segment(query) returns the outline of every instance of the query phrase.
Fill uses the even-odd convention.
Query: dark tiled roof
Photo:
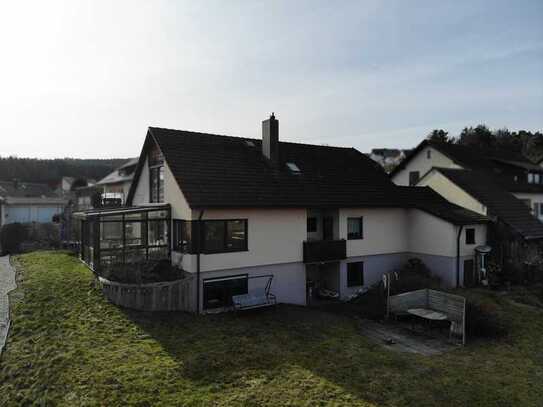
[[[398,186],[398,192],[404,202],[406,207],[410,207],[419,209],[446,220],[454,224],[459,225],[486,223],[491,220],[486,216],[464,208],[450,202],[429,187],[416,187]]]
[[[41,197],[51,197],[55,198],[58,197],[58,194],[46,184],[32,183],[24,182],[4,181],[0,181],[0,197],[34,198]]]
[[[305,208],[340,207],[389,207],[418,208],[457,224],[466,224],[486,222],[487,218],[452,204],[428,188],[396,187],[379,165],[365,155],[354,149],[280,142],[279,151],[279,164],[274,166],[261,154],[261,140],[155,128],[150,128],[146,145],[150,143],[151,138],[157,142],[185,197],[192,208],[233,207],[301,207]],[[286,166],[286,162],[293,162],[300,170],[299,174],[292,173]],[[141,169],[145,152],[145,146],[136,176]]]
[[[399,204],[394,192],[395,186],[378,164],[355,149],[279,142],[279,163],[274,166],[261,154],[261,140],[156,128],[149,128],[149,134],[156,140],[191,208],[218,207],[333,207],[358,206],[395,206]],[[301,170],[299,174],[292,173],[286,166],[286,162],[292,162]]]
[[[495,216],[499,218],[526,239],[543,238],[543,224],[534,217],[527,206],[509,192],[500,186],[491,178],[487,175],[479,171],[455,169],[436,168],[440,172],[454,183],[478,200],[488,208],[488,212],[490,216]]]

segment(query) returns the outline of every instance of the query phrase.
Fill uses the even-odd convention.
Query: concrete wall
[[[407,247],[406,209],[383,209],[361,208],[353,208],[349,209],[340,209],[339,214],[339,239],[347,239],[347,218],[364,216],[363,225],[364,238],[359,240],[347,240],[347,257],[395,253],[405,252]]]
[[[431,188],[449,201],[467,209],[469,209],[475,212],[485,215],[487,214],[487,210],[486,206],[452,182],[437,170],[434,170],[419,182],[418,186],[427,186]]]
[[[450,159],[437,150],[431,147],[426,147],[419,152],[416,156],[412,158],[405,168],[397,173],[392,179],[395,184],[405,186],[409,186],[409,173],[412,171],[419,171],[420,177],[427,173],[432,167],[457,168],[462,168]],[[431,159],[427,158],[427,151],[431,150]]]

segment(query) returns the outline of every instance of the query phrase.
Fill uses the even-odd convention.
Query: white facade
[[[543,194],[531,193],[512,193],[515,197],[527,203],[528,206],[532,209],[532,213],[541,221],[543,221]]]
[[[397,173],[392,177],[392,181],[397,185],[404,186],[410,186],[410,173],[416,171],[419,173],[419,177],[421,178],[434,167],[460,169],[462,167],[436,149],[430,146],[428,146],[423,149],[407,163],[406,167]]]
[[[343,300],[363,287],[368,287],[379,281],[384,273],[398,269],[411,257],[421,257],[432,271],[439,275],[446,286],[456,285],[458,227],[448,222],[420,210],[396,208],[341,208],[330,210],[322,210],[301,208],[281,209],[248,208],[242,209],[191,209],[167,163],[164,163],[164,200],[172,206],[172,220],[198,220],[201,214],[203,220],[225,220],[242,219],[247,220],[247,251],[199,254],[200,266],[200,307],[203,303],[204,282],[209,279],[245,275],[249,277],[249,288],[260,280],[251,278],[273,273],[272,291],[277,297],[279,302],[283,302],[303,305],[307,303],[309,274],[319,272],[327,284],[337,290]],[[330,237],[334,240],[345,240],[347,258],[340,261],[312,265],[304,263],[304,241],[323,240],[322,222],[324,217],[334,220]],[[146,161],[134,190],[133,205],[149,204],[149,168]],[[466,246],[464,233],[460,237],[460,257],[473,259],[475,246],[486,243],[486,225],[475,225],[466,227],[476,230],[476,244]],[[172,252],[172,260],[188,272],[197,273],[197,255]],[[348,286],[348,263],[363,262],[363,286]],[[348,218],[362,218],[363,239],[347,240]],[[319,227],[313,232],[307,232],[307,219],[316,216]]]

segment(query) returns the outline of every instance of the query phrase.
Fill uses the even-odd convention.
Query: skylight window
[[[299,167],[294,163],[290,162],[287,162],[286,164],[289,169],[292,173],[298,174],[302,172],[301,171]]]

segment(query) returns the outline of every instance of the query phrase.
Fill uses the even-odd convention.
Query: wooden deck
[[[426,356],[431,356],[441,354],[450,351],[459,347],[459,345],[449,343],[446,336],[432,335],[423,332],[413,331],[406,326],[395,322],[385,323],[379,323],[365,319],[361,321],[361,331],[363,335],[387,349],[402,352],[414,353]]]

